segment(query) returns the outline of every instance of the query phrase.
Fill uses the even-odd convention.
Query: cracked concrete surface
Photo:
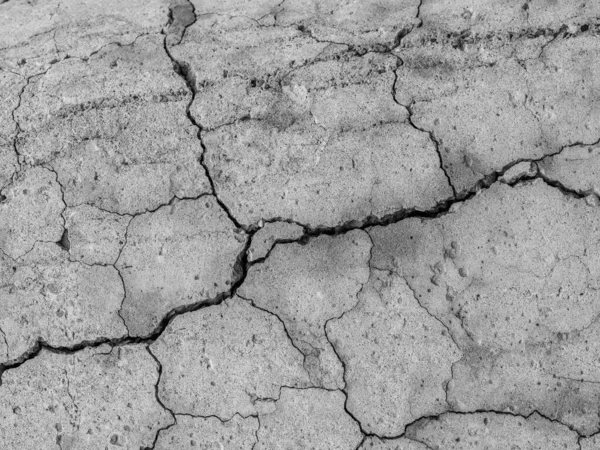
[[[316,449],[378,450],[505,449],[600,449],[600,208],[600,3],[581,0],[394,0],[152,0],[148,1],[0,0],[0,283],[0,448],[19,450]]]

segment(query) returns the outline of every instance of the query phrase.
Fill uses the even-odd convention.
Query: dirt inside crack
[[[541,449],[591,450],[600,447],[600,299],[600,101],[600,5],[584,1],[319,0],[140,0],[103,2],[0,0],[0,277],[0,448],[20,450],[308,449],[324,450]]]

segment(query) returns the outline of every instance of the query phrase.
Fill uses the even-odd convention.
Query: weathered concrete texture
[[[18,170],[18,162],[17,155],[14,149],[14,141],[18,130],[16,122],[13,119],[13,113],[19,103],[19,94],[26,84],[26,80],[17,74],[0,70],[0,189],[8,184],[12,176]]]
[[[600,311],[596,296],[600,265],[600,256],[595,237],[600,229],[600,210],[583,200],[570,197],[538,180],[512,187],[498,183],[464,204],[457,212],[432,220],[409,219],[388,227],[377,227],[370,231],[375,245],[372,262],[374,267],[400,274],[405,278],[423,305],[449,327],[465,355],[453,368],[453,378],[448,387],[448,400],[454,409],[462,411],[485,410],[507,410],[526,415],[536,410],[548,417],[559,420],[587,435],[598,430],[598,384],[585,382],[595,380],[596,351],[594,342],[597,331],[596,319]]]
[[[339,391],[328,391],[320,389],[295,389],[283,388],[279,399],[272,405],[261,405],[266,411],[260,413],[260,427],[257,434],[258,442],[255,448],[261,450],[313,449],[318,450],[355,450],[363,437],[357,424],[344,410],[345,395]]]
[[[248,261],[253,262],[266,257],[276,243],[295,241],[299,239],[304,234],[304,229],[297,224],[285,222],[272,222],[266,224],[253,235],[251,245],[248,251]]]
[[[327,323],[327,333],[346,368],[345,375],[348,397],[348,409],[360,422],[366,432],[384,436],[396,436],[404,432],[405,426],[420,417],[438,414],[450,408],[445,399],[445,384],[451,379],[451,365],[460,359],[461,354],[443,325],[420,306],[414,294],[404,280],[396,274],[374,270],[368,283],[360,294],[358,306],[338,319]]]
[[[415,0],[399,0],[365,1],[355,0],[344,2],[333,0],[320,1],[316,0],[303,0],[299,1],[287,0],[281,4],[282,11],[276,14],[276,25],[287,26],[296,25],[306,28],[310,34],[319,40],[345,43],[362,48],[383,50],[391,48],[420,21],[417,17],[420,2]]]
[[[125,2],[110,0],[101,2],[72,0],[29,1],[25,0],[11,0],[2,4],[0,12],[0,27],[3,31],[0,41],[0,68],[29,76],[42,72],[58,61],[68,57],[85,58],[110,43],[125,45],[132,43],[139,35],[147,33],[159,33],[167,21],[169,2],[160,0],[136,0]]]
[[[243,231],[237,229],[212,196],[203,196],[195,200],[179,200],[152,213],[146,213],[134,217],[128,227],[126,244],[122,251],[116,264],[123,278],[126,294],[121,311],[131,336],[147,336],[153,332],[163,317],[173,309],[215,299],[218,295],[228,292],[240,276],[235,266],[238,256],[243,253],[247,237]]]
[[[421,443],[404,437],[393,439],[382,439],[375,437],[368,437],[359,448],[359,450],[429,450],[431,449]]]
[[[580,446],[581,450],[594,450],[598,448],[600,448],[600,435],[595,435],[595,436],[587,438],[582,438],[580,441]]]
[[[329,389],[344,388],[343,368],[325,334],[325,326],[328,321],[338,317],[355,306],[358,301],[357,294],[368,278],[371,243],[367,234],[362,231],[353,231],[337,237],[322,236],[310,241],[305,245],[295,244],[281,244],[275,247],[266,261],[251,268],[245,281],[239,290],[239,295],[252,301],[254,305],[271,312],[282,320],[294,343],[305,355],[304,365],[310,375],[312,383]]]
[[[584,194],[591,193],[596,195],[600,195],[600,185],[598,180],[600,175],[600,145],[597,143],[593,145],[578,145],[564,149],[560,154],[546,158],[538,163],[541,173],[550,180],[557,182],[571,190]]]
[[[574,36],[561,34],[549,45],[542,47],[555,37],[551,34],[519,37],[503,30],[498,39],[493,32],[484,37],[475,35],[470,31],[463,35],[456,33],[442,34],[439,30],[424,29],[410,36],[397,52],[405,64],[397,70],[396,95],[398,102],[411,108],[413,123],[420,128],[431,131],[438,143],[445,168],[458,192],[468,190],[486,175],[502,170],[507,164],[520,159],[538,159],[573,144],[596,142],[600,133],[600,110],[595,99],[599,76],[598,55],[600,48],[597,37],[588,32]],[[507,13],[503,5],[499,10]]]
[[[40,167],[22,171],[11,183],[0,192],[4,199],[0,204],[0,250],[9,257],[15,259],[20,257],[32,250],[36,242],[55,242],[59,241],[64,230],[61,214],[64,208],[60,186],[56,180],[56,176],[53,172]]]
[[[373,216],[384,216],[400,209],[428,209],[453,194],[442,170],[435,146],[427,133],[417,130],[409,124],[407,109],[394,102],[392,90],[398,59],[390,55],[371,53],[358,57],[349,52],[347,46],[319,43],[294,27],[262,27],[249,19],[210,15],[202,18],[188,29],[182,43],[171,50],[174,57],[186,67],[188,77],[197,93],[190,111],[198,123],[208,130],[202,137],[207,150],[206,164],[213,178],[218,195],[229,207],[236,218],[245,224],[256,224],[262,219],[284,218],[313,226],[332,226]]]
[[[107,346],[96,349],[86,349],[73,355],[57,354],[44,351],[34,359],[3,374],[0,389],[0,422],[2,426],[1,440],[3,447],[18,450],[42,449],[63,450],[93,450],[119,447],[133,449],[150,447],[158,430],[174,421],[155,399],[155,384],[158,378],[158,366],[143,346],[127,346],[111,348]]]
[[[176,425],[160,432],[154,450],[210,450],[214,449],[241,450],[252,450],[257,441],[257,433],[259,426],[258,419],[253,417],[246,418],[236,415],[231,420],[223,421],[215,417],[193,417],[182,415],[175,415]]]
[[[578,442],[578,435],[567,427],[561,424],[551,422],[535,413],[527,418],[503,414],[487,413],[465,414],[453,414],[449,413],[435,419],[424,419],[411,426],[407,432],[407,437],[424,443],[429,448],[449,450],[475,449],[498,450],[508,449],[533,450],[572,450],[579,449]]]
[[[117,271],[114,267],[91,266],[69,261],[67,253],[54,243],[39,243],[27,254],[16,261],[0,254],[0,299],[0,325],[7,347],[5,352],[0,352],[0,363],[18,359],[34,347],[39,340],[55,347],[68,347],[101,338],[119,338],[127,335],[127,331],[118,313],[124,294],[123,287]]]
[[[247,416],[257,413],[257,401],[263,399],[278,399],[281,386],[304,387],[309,383],[308,376],[302,365],[302,355],[290,342],[280,321],[272,315],[253,307],[245,300],[234,298],[219,305],[205,308],[175,318],[156,342],[150,348],[162,365],[163,369],[158,392],[163,403],[176,414],[190,414],[200,416],[215,416],[223,420],[229,420],[236,414]]]
[[[163,50],[162,36],[143,36],[128,46],[109,45],[86,61],[73,58],[54,65],[45,75],[33,78],[23,93],[20,107],[15,114],[22,130],[16,146],[25,162],[36,165],[44,164],[54,168],[64,189],[66,203],[70,206],[89,204],[116,213],[138,213],[154,209],[169,202],[173,197],[193,197],[210,192],[210,186],[201,163],[202,147],[197,138],[197,128],[192,125],[186,115],[186,108],[191,99],[185,83],[174,71],[171,62]]]
[[[65,227],[68,232],[68,243],[71,260],[80,261],[89,265],[97,264],[104,265],[114,264],[118,258],[126,240],[126,230],[133,217],[113,214],[88,205],[84,205],[72,208],[68,207],[63,214],[65,218]]]

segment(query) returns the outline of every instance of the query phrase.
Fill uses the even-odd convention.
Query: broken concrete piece
[[[566,148],[559,154],[545,158],[538,163],[541,172],[547,179],[557,182],[571,190],[584,194],[592,193],[596,195],[600,195],[600,185],[598,181],[600,174],[600,145],[598,143],[590,145],[579,145]]]
[[[33,79],[26,88],[16,116],[23,131],[19,134],[18,149],[27,163],[48,165],[54,169],[64,190],[65,202],[70,206],[89,204],[111,212],[135,214],[155,209],[176,197],[194,197],[210,192],[210,185],[200,162],[202,148],[197,136],[198,130],[186,117],[186,109],[191,97],[183,80],[173,71],[172,63],[164,51],[162,36],[143,36],[130,46],[107,46],[88,60],[70,59],[55,65],[44,75]]]
[[[421,304],[448,326],[466,356],[453,368],[453,378],[448,387],[448,399],[454,410],[463,411],[510,409],[513,413],[527,415],[535,410],[552,419],[560,420],[587,435],[598,430],[596,397],[600,394],[598,385],[578,381],[587,377],[596,357],[590,345],[581,343],[578,351],[572,351],[561,341],[586,330],[591,334],[586,339],[592,343],[598,330],[594,325],[600,312],[595,290],[600,280],[600,248],[594,243],[600,226],[600,214],[597,208],[589,208],[583,199],[574,199],[538,180],[513,186],[496,184],[464,204],[458,211],[433,220],[408,219],[388,227],[377,227],[369,231],[375,244],[371,266],[401,274],[413,289]],[[558,375],[574,380],[557,379]]]
[[[199,416],[215,416],[222,420],[230,420],[236,413],[245,416],[256,414],[256,401],[262,399],[277,399],[282,386],[305,387],[308,383],[308,377],[302,366],[302,355],[290,342],[281,323],[276,317],[252,307],[249,303],[237,297],[216,306],[207,307],[175,318],[155,343],[150,348],[162,365],[162,374],[158,390],[161,401],[176,414],[189,414]]]
[[[0,353],[0,363],[17,360],[33,348],[41,341],[55,347],[69,347],[101,338],[112,339],[124,337],[128,333],[118,312],[125,292],[115,267],[91,266],[69,261],[68,254],[55,243],[37,243],[33,250],[18,260],[14,260],[0,254],[0,299],[0,328],[3,332],[7,350]]]
[[[260,422],[260,427],[257,434],[258,440],[255,450],[300,450],[309,448],[316,450],[355,450],[363,437],[358,425],[344,410],[345,395],[340,391],[329,391],[315,388],[307,389],[291,389],[286,387],[281,390],[281,395],[275,402],[271,411],[259,414]]]
[[[61,215],[64,207],[60,185],[56,182],[56,174],[41,167],[35,167],[20,172],[13,182],[2,190],[1,195],[6,198],[0,202],[0,250],[11,258],[16,259],[31,251],[36,242],[56,242],[60,240],[63,232],[63,219]]]
[[[370,255],[371,243],[367,234],[362,231],[352,231],[335,237],[323,236],[312,239],[305,245],[297,244],[282,244],[275,247],[266,261],[251,268],[244,283],[239,290],[239,295],[250,300],[258,307],[271,312],[282,320],[294,343],[305,355],[305,367],[309,372],[313,385],[332,389],[344,388],[343,368],[325,335],[325,324],[331,319],[339,317],[356,305],[358,292],[367,280],[369,272],[368,263]]]
[[[409,438],[422,442],[429,448],[437,448],[447,450],[461,450],[467,448],[473,448],[493,450],[515,449],[528,450],[534,450],[559,449],[572,450],[578,449],[578,435],[563,424],[552,422],[536,413],[528,417],[521,417],[507,414],[483,413],[461,414],[447,413],[438,418],[430,419],[424,419],[410,426],[406,433]]]
[[[4,447],[12,450],[49,449],[72,449],[91,450],[120,447],[129,449],[150,448],[158,431],[174,421],[155,399],[155,384],[158,380],[158,367],[144,346],[135,346],[88,348],[72,355],[54,353],[44,350],[34,359],[3,373],[0,389],[0,420],[3,430],[0,440]]]
[[[123,278],[127,295],[123,303],[122,314],[131,336],[148,336],[154,331],[163,318],[175,308],[190,306],[199,302],[213,300],[218,296],[229,291],[240,275],[236,266],[238,257],[244,250],[246,235],[234,225],[212,196],[203,196],[195,200],[182,200],[160,208],[155,212],[142,214],[133,218],[128,228],[127,241],[116,264]]]
[[[531,178],[536,176],[538,172],[538,165],[534,162],[522,162],[513,166],[509,169],[500,177],[500,181],[507,184],[513,184],[518,181],[525,178]]]
[[[256,433],[259,427],[258,419],[254,417],[243,418],[238,415],[227,421],[223,421],[216,417],[193,417],[182,415],[175,415],[176,423],[173,427],[160,431],[154,450],[188,450],[205,449],[252,450],[256,442]]]
[[[251,245],[248,251],[248,261],[252,262],[266,257],[276,243],[280,242],[284,243],[297,240],[304,234],[304,229],[297,224],[285,222],[268,222],[253,235]]]
[[[402,434],[406,425],[423,416],[436,415],[449,409],[445,399],[445,384],[451,377],[451,365],[460,359],[461,354],[445,327],[422,306],[404,280],[396,274],[372,270],[371,277],[359,295],[360,302],[356,308],[344,314],[341,318],[330,321],[327,326],[327,334],[344,364],[348,398],[347,407],[349,412],[359,420],[365,432],[390,437]]]
[[[64,213],[65,221],[65,227],[68,232],[69,255],[72,260],[79,261],[88,264],[112,265],[116,262],[122,249],[125,244],[127,227],[131,220],[131,216],[113,214],[88,205],[71,208],[67,207]]]
[[[160,33],[168,15],[168,1],[158,0],[135,0],[125,3],[114,0],[100,2],[71,0],[53,0],[41,2],[33,2],[25,0],[12,0],[4,3],[0,2],[0,27],[3,31],[0,41],[0,68],[30,76],[44,71],[58,61],[68,57],[86,58],[103,47],[110,44],[129,45],[141,35],[151,33]]]
[[[393,439],[383,439],[376,437],[367,437],[363,443],[359,448],[359,450],[428,450],[430,449],[423,444],[404,437]]]

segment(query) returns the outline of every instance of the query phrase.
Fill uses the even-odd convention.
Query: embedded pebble
[[[248,251],[248,261],[251,262],[264,258],[269,254],[275,243],[298,240],[304,233],[303,228],[297,224],[284,222],[273,222],[264,224],[262,228],[254,234],[251,245]]]

